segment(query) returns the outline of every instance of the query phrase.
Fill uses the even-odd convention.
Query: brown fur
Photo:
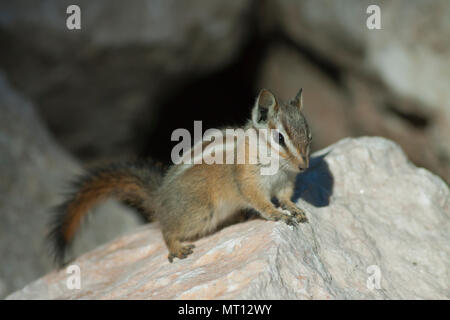
[[[95,177],[78,192],[75,199],[71,202],[69,204],[67,208],[67,216],[68,218],[64,230],[64,237],[68,242],[71,241],[80,224],[81,220],[90,208],[98,204],[106,199],[110,196],[116,196],[119,200],[135,202],[138,199],[145,199],[147,195],[141,184],[134,178],[129,176],[125,173],[121,172],[115,173],[108,172]]]

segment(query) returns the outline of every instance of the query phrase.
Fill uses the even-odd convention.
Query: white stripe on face
[[[298,158],[301,158],[301,156],[299,152],[291,142],[289,139],[289,137],[286,132],[282,124],[277,124],[277,128],[284,137],[285,144],[290,153],[294,156]]]

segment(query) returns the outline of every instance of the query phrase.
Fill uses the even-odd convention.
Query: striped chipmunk
[[[302,90],[288,103],[280,102],[270,90],[262,89],[258,95],[247,124],[234,132],[256,132],[258,140],[252,142],[247,135],[245,139],[233,138],[231,143],[233,152],[231,158],[226,153],[227,159],[226,163],[205,163],[209,161],[186,161],[171,165],[167,170],[155,165],[150,160],[114,164],[89,171],[78,179],[74,191],[66,202],[59,206],[51,222],[48,238],[51,242],[56,260],[64,264],[65,254],[84,218],[91,208],[110,198],[115,198],[134,208],[149,221],[158,221],[169,252],[168,258],[171,263],[174,258],[184,259],[193,253],[194,245],[183,243],[194,240],[212,232],[229,219],[247,210],[256,210],[263,219],[274,221],[281,220],[290,225],[296,225],[307,221],[306,214],[291,201],[296,175],[308,168],[311,138],[311,133],[303,113]],[[263,163],[261,154],[253,152],[255,148],[270,151],[270,160],[277,159],[278,168],[270,174],[264,174],[262,170],[267,162]],[[214,143],[204,138],[183,155],[191,154],[201,144],[206,155],[208,147]],[[208,154],[217,156],[220,144],[215,144],[215,152]],[[236,161],[240,151],[243,151],[243,161]],[[222,130],[228,140],[229,136],[226,130]],[[231,145],[227,142],[225,147],[228,151]]]

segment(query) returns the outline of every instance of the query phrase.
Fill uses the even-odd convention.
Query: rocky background
[[[116,159],[147,155],[168,162],[173,144],[169,139],[173,130],[180,127],[192,129],[194,120],[203,120],[203,129],[244,122],[259,88],[268,87],[285,100],[290,98],[303,86],[307,116],[313,131],[313,149],[318,150],[346,137],[369,135],[383,136],[396,142],[415,165],[428,169],[448,183],[450,178],[450,3],[446,1],[289,0],[237,1],[201,0],[179,1],[138,0],[132,1],[109,0],[83,1],[47,0],[36,1],[17,0],[0,2],[0,219],[0,298],[44,274],[53,268],[43,242],[50,207],[58,203],[66,184],[81,167]],[[81,237],[75,255],[132,229],[141,222],[118,204],[110,203],[99,211]],[[81,30],[71,31],[66,28],[66,7],[77,3],[81,8]],[[381,8],[381,30],[367,30],[368,4],[378,4]],[[439,222],[448,227],[448,200],[444,198]],[[407,192],[413,184],[429,185],[420,179],[403,183],[399,178],[398,187]],[[432,284],[434,289],[420,297],[444,297],[446,293]],[[442,256],[439,272],[446,269],[448,282],[448,252]],[[398,211],[405,213],[416,208],[411,205]],[[430,242],[430,248],[439,249],[439,241]],[[349,173],[353,184],[361,182]],[[389,202],[390,193],[382,201]]]

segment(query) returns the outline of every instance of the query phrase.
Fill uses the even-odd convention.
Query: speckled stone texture
[[[449,225],[450,215],[448,186],[438,177],[411,164],[397,145],[387,139],[362,137],[357,139],[345,139],[314,155],[310,169],[299,178],[296,194],[299,206],[305,209],[310,222],[296,228],[277,222],[253,220],[233,225],[197,242],[195,252],[185,260],[177,260],[171,264],[167,261],[167,252],[156,224],[145,226],[82,256],[73,262],[81,268],[81,290],[68,290],[66,284],[68,277],[65,270],[51,273],[8,297],[14,299],[233,299],[394,299],[415,298],[450,299],[449,285],[450,247]],[[374,274],[374,269],[379,271],[379,288],[369,289],[367,284]]]

